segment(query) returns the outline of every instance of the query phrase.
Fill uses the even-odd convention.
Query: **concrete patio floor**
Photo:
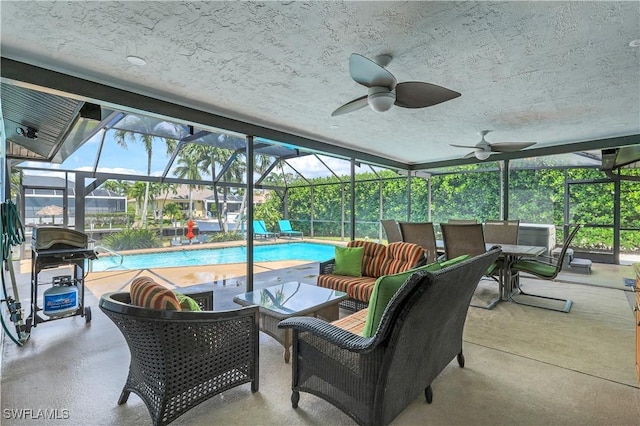
[[[630,266],[594,264],[592,275],[562,272],[555,283],[523,277],[523,285],[533,292],[567,296],[575,300],[570,314],[549,311],[503,302],[490,311],[470,307],[465,330],[464,348],[467,365],[461,370],[454,360],[434,382],[434,403],[428,406],[421,395],[392,422],[399,425],[443,424],[637,424],[640,417],[640,392],[634,368],[635,334],[631,287],[625,287],[622,278],[633,276]],[[234,309],[233,296],[244,291],[246,268],[245,264],[176,268],[159,268],[151,270],[89,273],[86,279],[86,305],[91,307],[93,320],[87,324],[78,316],[39,324],[23,347],[18,347],[5,336],[2,343],[1,409],[3,425],[55,424],[68,425],[151,425],[150,417],[142,401],[133,394],[122,407],[116,403],[127,374],[129,355],[122,335],[98,308],[98,299],[104,292],[124,289],[135,274],[144,273],[172,288],[213,289],[215,310]],[[291,366],[282,361],[282,347],[269,336],[261,334],[260,359],[260,390],[253,395],[246,384],[206,401],[175,421],[175,425],[226,424],[278,425],[287,424],[322,425],[353,424],[352,420],[329,404],[311,395],[302,394],[299,409],[293,410],[290,403]],[[261,288],[289,281],[315,283],[318,264],[303,262],[258,262],[254,268],[254,287]],[[17,278],[24,305],[28,307],[30,273],[18,269]],[[33,416],[39,410],[55,410],[61,417],[45,420]],[[45,270],[41,283],[61,272],[54,270]]]

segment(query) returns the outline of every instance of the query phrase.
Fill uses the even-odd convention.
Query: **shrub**
[[[123,250],[128,250],[163,247],[161,239],[157,236],[156,232],[148,229],[127,229],[120,232],[106,236],[103,240],[103,244],[110,249],[118,251]]]
[[[207,234],[207,242],[213,243],[213,242],[236,241],[245,239],[244,233],[228,232],[215,232],[217,233]]]

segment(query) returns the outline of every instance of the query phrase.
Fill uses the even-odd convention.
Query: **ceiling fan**
[[[531,146],[535,144],[535,142],[506,142],[490,143],[485,140],[485,137],[491,130],[484,130],[479,132],[481,139],[475,146],[470,146],[451,144],[451,146],[461,148],[470,148],[474,150],[465,155],[464,158],[469,158],[474,156],[480,160],[486,160],[492,153],[501,152],[516,152]]]
[[[434,105],[459,97],[460,93],[430,83],[414,81],[398,83],[395,77],[385,68],[392,60],[391,55],[380,55],[371,60],[361,55],[352,53],[349,60],[349,68],[350,74],[354,81],[368,88],[368,94],[350,101],[333,111],[332,116],[336,116],[355,111],[369,105],[374,111],[381,112],[387,111],[394,105],[405,108],[422,108]]]

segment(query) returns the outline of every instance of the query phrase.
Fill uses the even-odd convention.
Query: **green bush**
[[[103,240],[103,245],[115,251],[141,249],[162,247],[162,242],[155,231],[147,229],[127,229],[120,232],[106,236]]]
[[[246,239],[242,233],[230,232],[217,232],[212,234],[207,234],[206,241],[210,243],[230,241],[236,241]]]

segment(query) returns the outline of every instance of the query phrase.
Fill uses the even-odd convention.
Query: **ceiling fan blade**
[[[352,112],[367,106],[368,105],[367,94],[365,96],[355,99],[341,106],[334,111],[330,116],[336,116]]]
[[[464,158],[470,158],[475,157],[475,151],[472,151],[470,152],[463,157]]]
[[[531,146],[535,144],[535,142],[501,142],[497,143],[490,143],[491,151],[496,152],[516,152]]]
[[[455,147],[462,148],[473,149],[477,149],[477,147],[475,146],[467,146],[454,144],[450,144],[450,146]]]
[[[446,88],[425,82],[403,82],[396,85],[396,98],[395,105],[406,108],[422,108],[432,106],[461,96],[461,94]]]
[[[356,82],[367,87],[371,87],[378,86],[387,87],[392,90],[396,86],[397,80],[388,70],[373,61],[358,54],[353,53],[350,57],[349,64],[350,75]]]

